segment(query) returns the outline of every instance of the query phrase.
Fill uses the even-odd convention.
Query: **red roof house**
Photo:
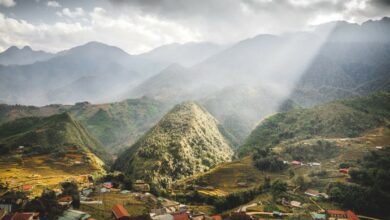
[[[335,218],[345,218],[347,217],[347,213],[345,211],[341,210],[326,210],[326,212],[328,215],[329,216]]]
[[[300,161],[295,160],[290,163],[293,165],[300,165],[303,163]]]
[[[115,219],[122,220],[129,220],[130,218],[130,216],[126,209],[121,205],[119,204],[117,204],[113,206],[112,209],[113,217],[114,215]]]
[[[360,220],[360,218],[353,212],[349,210],[346,212],[348,219],[349,220]]]
[[[189,218],[189,214],[187,213],[182,213],[180,214],[175,214],[173,215],[174,219],[175,220],[188,220]]]
[[[219,215],[215,215],[211,217],[215,220],[222,220],[222,216]]]
[[[110,189],[113,188],[113,184],[110,182],[107,182],[103,183],[103,185],[106,189]]]
[[[22,186],[22,190],[24,191],[28,191],[32,190],[33,186],[34,185],[28,184],[26,184]]]
[[[66,206],[72,205],[71,204],[73,200],[71,196],[64,196],[58,199],[58,201],[59,205]]]
[[[349,170],[348,168],[343,168],[338,171],[341,173],[348,174]]]

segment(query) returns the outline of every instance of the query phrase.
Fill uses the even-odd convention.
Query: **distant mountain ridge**
[[[12,46],[0,53],[0,65],[23,65],[35,63],[35,62],[48,60],[54,56],[54,54],[49,53],[42,51],[37,51],[33,50],[28,46],[24,46],[24,47],[19,49],[19,48],[15,46]]]
[[[254,126],[254,120],[258,121],[268,115],[279,111],[281,106],[285,106],[284,101],[292,102],[300,106],[312,106],[329,101],[367,95],[379,91],[390,91],[387,83],[390,79],[389,71],[390,63],[390,41],[385,34],[390,31],[390,18],[384,18],[377,21],[370,21],[359,25],[342,22],[338,22],[320,26],[314,32],[307,32],[293,33],[279,36],[261,35],[239,42],[190,68],[168,68],[137,86],[128,94],[135,97],[144,95],[166,101],[178,102],[189,99],[206,100],[204,106],[229,128],[225,122],[234,121],[242,123],[242,127],[246,132],[240,134],[236,131],[230,130],[242,144],[243,139]],[[234,103],[238,99],[247,100],[240,103],[238,114],[232,111],[228,112],[224,109],[231,109],[230,103]],[[248,120],[243,112],[256,112],[259,118]],[[235,89],[246,87],[248,91],[254,88],[259,92],[252,92],[245,95],[240,94],[240,89]],[[345,41],[349,35],[354,37],[351,42]],[[268,96],[262,96],[265,90]],[[367,37],[376,35],[372,38]]]
[[[55,56],[48,60],[26,65],[0,66],[0,99],[5,102],[10,104],[19,103],[39,105],[43,105],[47,103],[54,103],[71,104],[82,101],[100,102],[116,100],[122,92],[138,82],[159,71],[159,66],[147,60],[134,56],[128,54],[119,48],[96,42],[90,42],[90,43],[57,53]]]
[[[193,102],[185,102],[185,103],[177,105],[169,112],[152,128],[130,148],[121,154],[115,163],[114,168],[122,171],[134,180],[139,179],[143,179],[155,185],[159,188],[166,188],[174,181],[194,174],[199,172],[203,172],[219,163],[232,160],[233,152],[221,126],[211,115],[200,106]]]

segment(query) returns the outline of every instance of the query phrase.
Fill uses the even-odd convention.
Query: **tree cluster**
[[[268,148],[264,149],[257,149],[255,153],[253,155],[254,164],[259,170],[266,171],[281,171],[287,168],[287,165],[276,155],[272,153]]]

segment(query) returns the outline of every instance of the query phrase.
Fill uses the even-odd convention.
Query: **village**
[[[350,210],[341,210],[331,205],[330,196],[326,193],[316,184],[301,188],[304,183],[295,182],[281,186],[283,193],[273,193],[271,183],[268,189],[264,190],[266,183],[253,178],[250,182],[241,176],[236,178],[231,172],[225,173],[226,177],[219,176],[218,182],[229,185],[225,178],[233,180],[231,188],[225,190],[231,194],[238,194],[252,191],[256,196],[245,202],[235,201],[223,210],[218,210],[209,203],[211,197],[226,197],[230,195],[204,179],[196,179],[180,184],[174,184],[164,195],[155,195],[148,182],[139,179],[130,183],[121,172],[106,173],[97,175],[87,174],[81,175],[44,175],[48,170],[38,173],[39,169],[34,169],[38,172],[19,178],[15,173],[25,171],[21,169],[13,171],[11,167],[5,171],[12,173],[0,183],[0,220],[31,220],[48,219],[71,220],[115,219],[120,220],[132,219],[165,220],[190,220],[253,219],[301,219],[324,220],[357,220],[362,219],[377,220],[373,218],[359,215]],[[307,174],[325,175],[325,179],[330,178],[342,181],[349,181],[350,166],[344,161],[330,159],[321,161],[284,160],[283,164],[289,168],[290,175]],[[83,162],[80,156],[74,156],[66,161],[71,163],[70,169],[78,169]],[[243,176],[251,176],[256,175],[258,179],[268,175],[263,173],[251,166],[255,173],[247,173]],[[204,200],[193,201],[180,195],[199,194]],[[31,157],[24,160],[24,168],[28,168],[32,164]],[[286,174],[277,174],[272,185],[280,178]],[[384,147],[376,145],[375,150],[382,151]],[[33,166],[36,166],[36,159],[42,160],[40,156],[35,158]],[[253,160],[248,157],[248,164],[252,164]],[[248,171],[248,166],[243,166],[244,171]],[[267,198],[272,194],[272,202]],[[19,147],[17,151],[22,152],[23,148]],[[239,171],[239,167],[234,167],[235,171]],[[256,188],[260,186],[261,190]]]
[[[317,207],[317,211],[305,212],[305,203],[283,197],[277,199],[279,205],[295,211],[285,212],[278,210],[262,210],[256,209],[264,202],[260,200],[243,205],[237,204],[238,208],[218,214],[214,212],[204,212],[192,204],[188,205],[181,203],[170,198],[156,196],[152,194],[149,184],[141,180],[137,180],[131,185],[131,190],[127,190],[124,184],[118,176],[124,176],[117,172],[95,181],[93,175],[81,175],[64,180],[59,186],[51,190],[47,190],[46,194],[54,193],[53,200],[49,202],[44,198],[45,190],[40,198],[34,197],[31,193],[35,186],[31,184],[22,184],[18,188],[0,194],[0,220],[32,220],[47,219],[47,212],[52,212],[53,206],[60,213],[57,219],[66,220],[119,219],[117,220],[132,219],[175,220],[186,220],[190,219],[199,220],[242,219],[286,219],[341,220],[356,220],[363,219],[350,210],[325,209],[316,202],[329,199],[327,194],[316,189],[309,188],[297,197],[310,202]],[[309,167],[318,167],[322,164],[318,162],[304,162],[296,160],[283,162],[294,168]],[[213,186],[207,186],[191,185],[190,187],[195,190],[211,191],[216,190]],[[25,212],[31,204],[38,205],[40,212]],[[338,169],[339,175],[348,176],[348,167]],[[249,185],[245,182],[237,182],[237,187],[245,188]],[[286,192],[298,196],[294,188]],[[38,178],[37,175],[30,178]]]

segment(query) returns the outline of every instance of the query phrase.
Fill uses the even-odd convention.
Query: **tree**
[[[58,218],[58,216],[62,214],[62,211],[59,206],[55,192],[51,190],[44,190],[40,197],[34,199],[28,202],[25,206],[25,211],[35,212],[39,212],[40,214],[41,219],[49,219],[49,220]]]
[[[271,186],[271,192],[273,196],[274,200],[275,199],[281,194],[287,191],[287,183],[284,182],[278,179],[274,181]]]
[[[67,195],[72,197],[73,203],[72,201],[72,206],[75,208],[79,208],[80,206],[80,197],[78,188],[77,183],[73,182],[62,182],[61,185],[63,189],[62,195]]]

